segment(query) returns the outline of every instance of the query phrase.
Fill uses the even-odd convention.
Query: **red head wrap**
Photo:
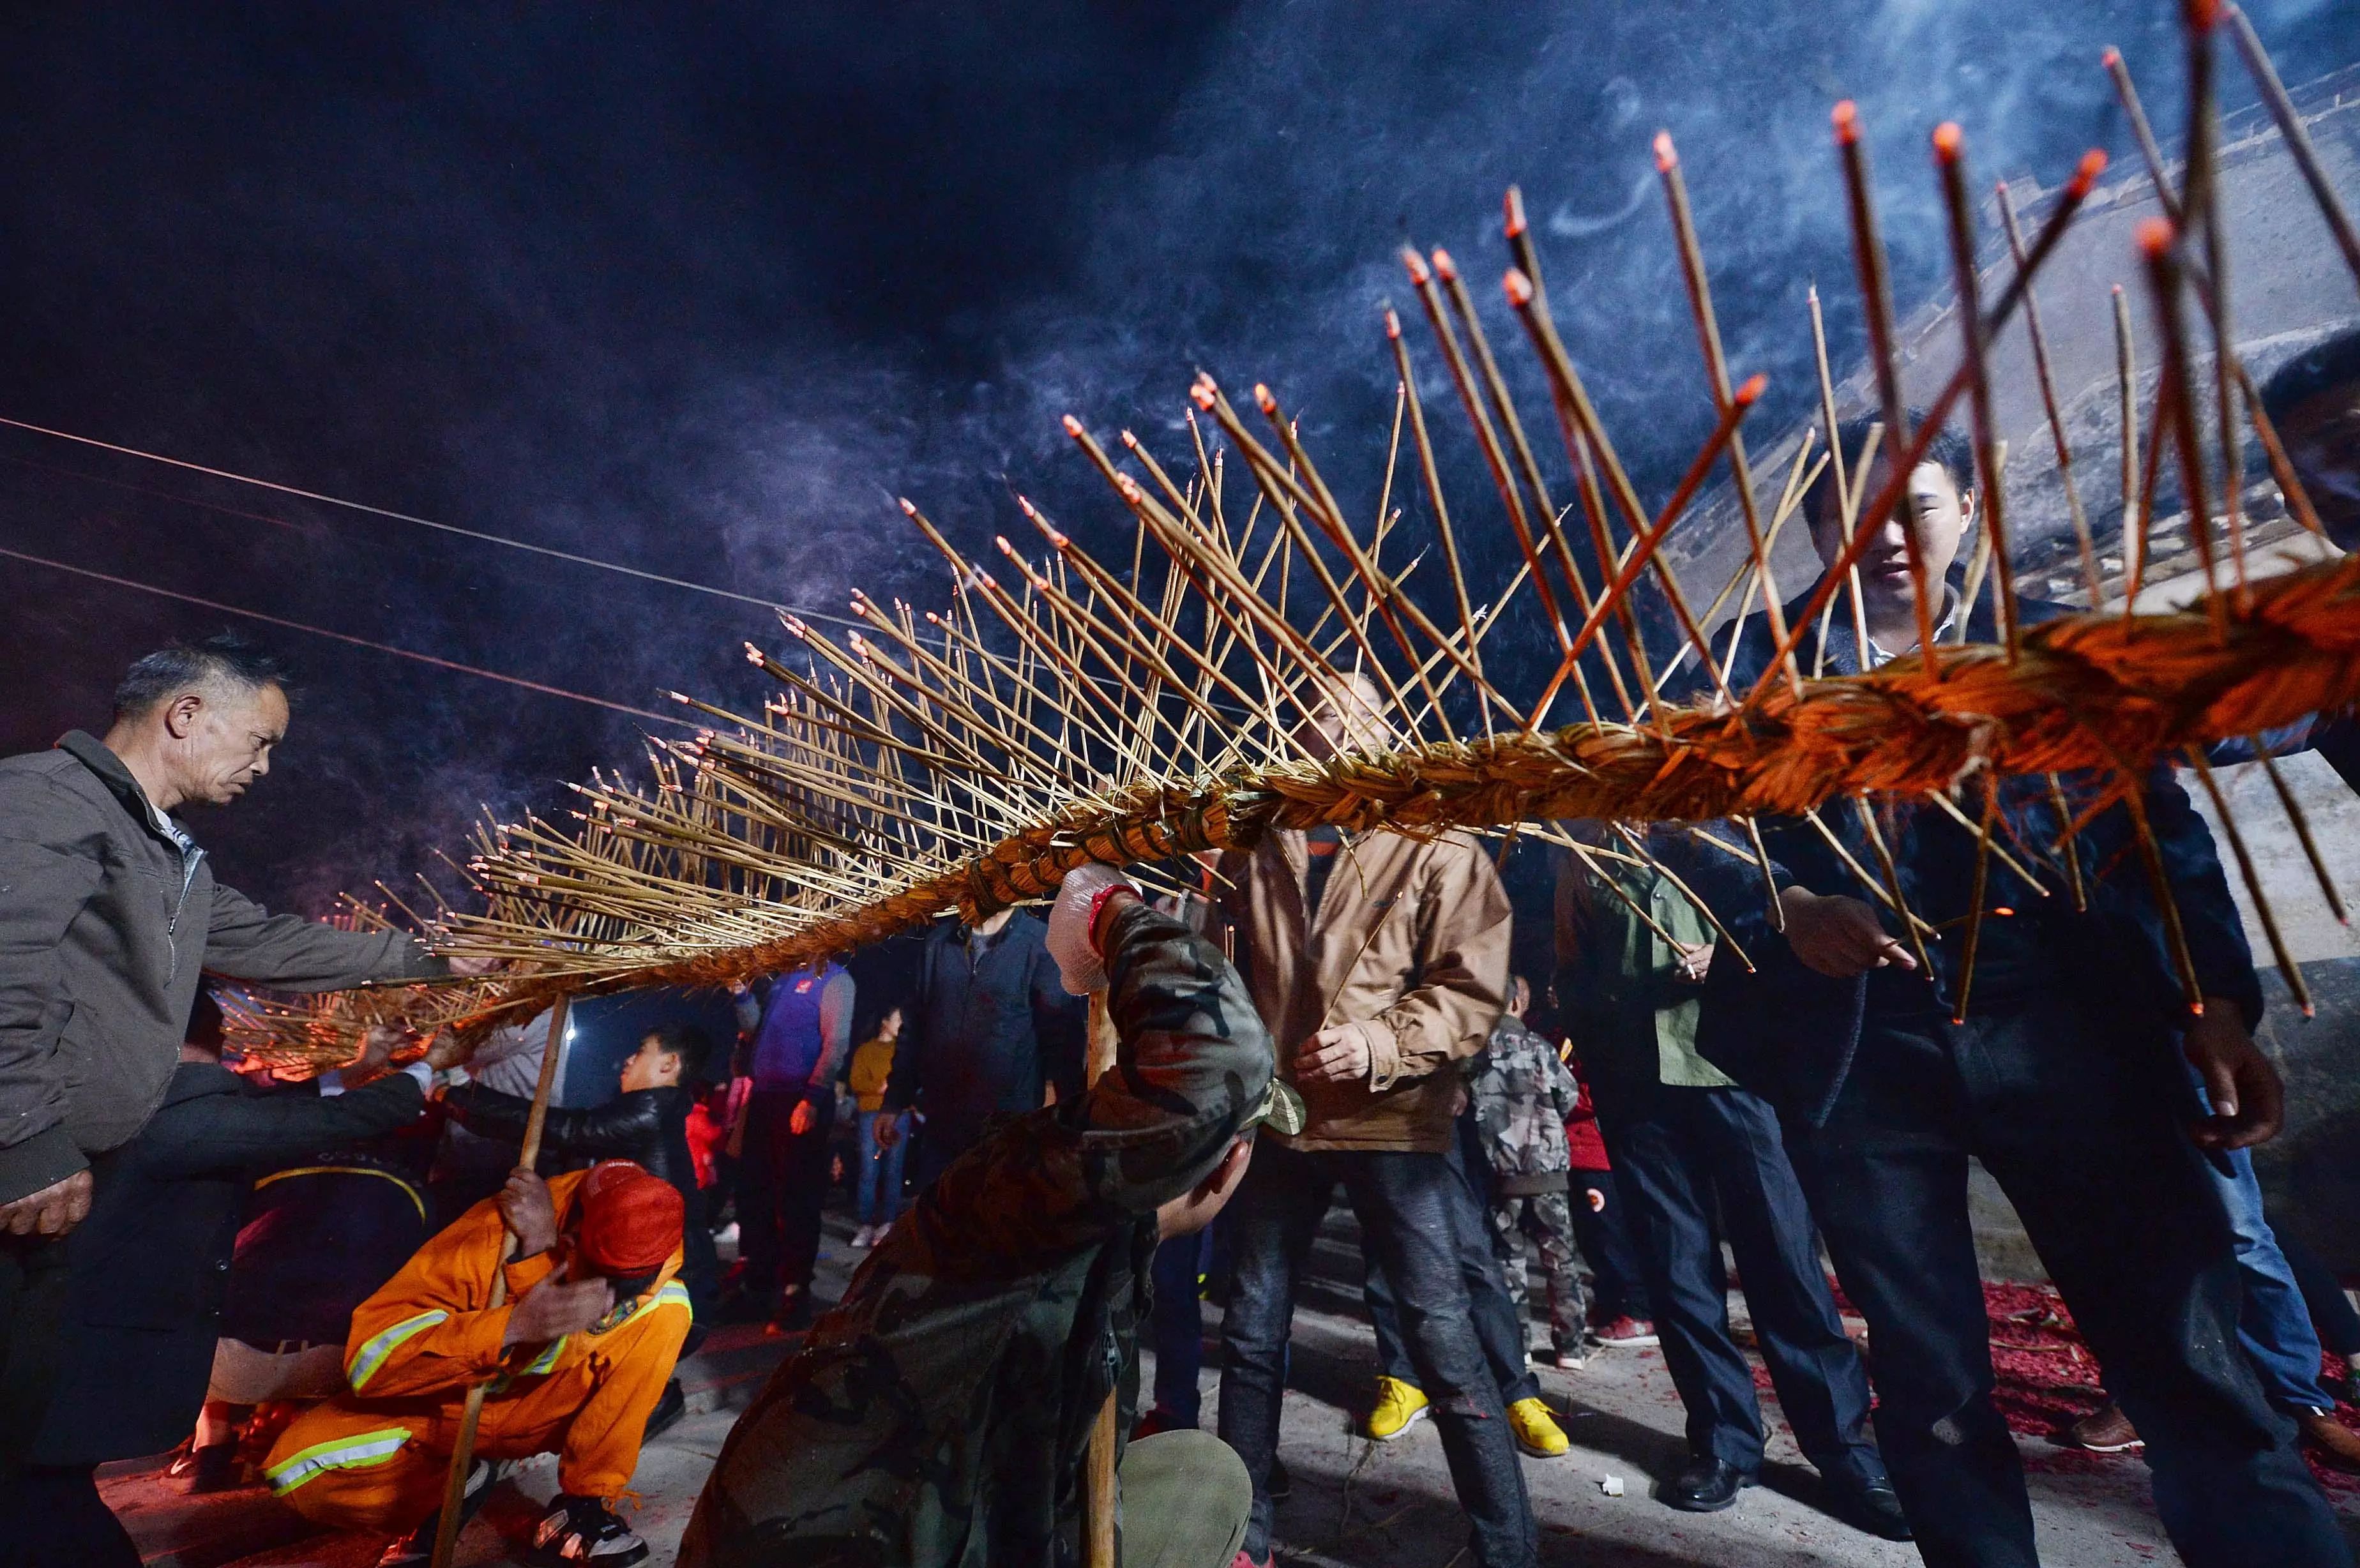
[[[682,1242],[685,1204],[676,1187],[627,1160],[606,1160],[595,1165],[580,1187],[581,1214],[579,1234],[581,1256],[590,1268],[606,1276],[623,1279],[660,1269]]]

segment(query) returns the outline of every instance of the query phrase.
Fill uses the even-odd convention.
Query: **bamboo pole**
[[[1116,1453],[1119,1388],[1110,1389],[1094,1421],[1086,1456],[1085,1550],[1087,1568],[1118,1568]],[[1087,1078],[1092,1084],[1114,1065],[1118,1041],[1109,1010],[1108,990],[1101,988],[1089,994]]]
[[[432,1568],[449,1568],[459,1530],[466,1479],[473,1464],[475,1443],[488,1382],[478,1382],[469,1388],[452,1457],[432,1559]],[[549,1103],[563,1047],[569,999],[563,992],[554,998],[550,1010],[550,1028],[519,1155],[518,1169],[530,1171],[537,1161]],[[515,1234],[509,1231],[503,1244],[499,1266],[495,1269],[486,1310],[497,1310],[507,1301],[505,1262]]]

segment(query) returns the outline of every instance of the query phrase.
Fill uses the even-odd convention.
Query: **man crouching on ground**
[[[610,1160],[547,1181],[519,1168],[498,1196],[477,1204],[433,1238],[353,1315],[345,1365],[350,1391],[302,1415],[279,1437],[266,1464],[265,1479],[297,1512],[322,1526],[397,1535],[380,1563],[387,1566],[428,1562],[468,1388],[489,1379],[465,1498],[470,1512],[488,1489],[497,1462],[558,1453],[560,1490],[533,1540],[534,1560],[625,1568],[649,1552],[608,1506],[632,1479],[647,1421],[670,1377],[691,1321],[686,1289],[673,1279],[682,1262],[683,1201],[672,1184],[627,1161]],[[508,1305],[488,1306],[494,1271],[507,1257]]]
[[[818,1322],[803,1352],[781,1367],[730,1434],[682,1544],[682,1568],[741,1568],[791,1562],[802,1568],[889,1568],[1075,1563],[1081,1559],[1087,1440],[1110,1389],[1134,1397],[1139,1325],[1147,1319],[1150,1259],[1160,1238],[1202,1230],[1228,1200],[1246,1171],[1256,1125],[1300,1126],[1300,1103],[1273,1079],[1273,1049],[1236,974],[1218,951],[1102,867],[1069,873],[1052,912],[1048,946],[1071,993],[1105,985],[1120,1047],[1116,1064],[1079,1099],[1014,1118],[947,1169],[855,1275],[841,1305]],[[1128,1445],[1117,1472],[1125,1560],[1185,1568],[1229,1568],[1242,1537],[1252,1492],[1241,1463],[1210,1433],[1167,1432]],[[1122,1410],[1114,1430],[1128,1433],[1133,1411]]]

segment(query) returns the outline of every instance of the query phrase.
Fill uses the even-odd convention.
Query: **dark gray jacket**
[[[70,732],[53,750],[0,759],[0,1203],[28,1195],[85,1167],[88,1156],[119,1147],[138,1132],[164,1098],[202,971],[300,992],[446,975],[448,967],[405,934],[348,932],[290,915],[274,916],[213,879],[202,849],[183,849],[155,825],[145,794],[120,760],[92,735]]]

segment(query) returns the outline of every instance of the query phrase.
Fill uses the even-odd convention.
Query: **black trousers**
[[[818,1256],[829,1171],[829,1137],[834,1116],[833,1102],[823,1097],[810,1100],[814,1115],[810,1130],[798,1135],[791,1130],[792,1116],[803,1096],[792,1091],[757,1091],[749,1097],[738,1191],[741,1253],[746,1261],[746,1287],[756,1293],[809,1290]]]
[[[9,1464],[21,1458],[41,1423],[57,1370],[68,1281],[66,1239],[0,1234],[0,1476]],[[5,1519],[0,1519],[0,1536],[5,1536]]]
[[[2145,1439],[2158,1512],[2190,1568],[2266,1563],[2280,1568],[2353,1563],[2333,1516],[2294,1449],[2291,1424],[2271,1410],[2238,1344],[2239,1274],[2227,1215],[2186,1131],[2191,1107],[2172,1040],[2102,1013],[2120,999],[2051,995],[1956,1026],[1941,1016],[1872,1017],[1825,1127],[1789,1124],[1788,1142],[1847,1290],[1871,1323],[1881,1446],[1925,1561],[1934,1568],[2034,1568],[2033,1524],[2015,1444],[1994,1405],[1988,1323],[1966,1205],[1967,1160],[1975,1155],[2004,1188],[2102,1367],[2106,1387]]]
[[[1243,1459],[1255,1493],[1244,1549],[1257,1560],[1269,1556],[1273,1506],[1266,1485],[1278,1440],[1288,1343],[1297,1283],[1321,1220],[1339,1182],[1362,1220],[1364,1243],[1393,1283],[1414,1367],[1429,1399],[1460,1506],[1470,1517],[1478,1568],[1535,1563],[1536,1533],[1503,1404],[1472,1326],[1451,1216],[1456,1180],[1442,1154],[1302,1151],[1264,1137],[1229,1209],[1235,1282],[1224,1317],[1219,1434]]]
[[[1611,1171],[1575,1171],[1570,1173],[1569,1205],[1577,1243],[1593,1275],[1592,1322],[1603,1324],[1622,1316],[1651,1321],[1654,1312],[1644,1279],[1644,1269],[1630,1236],[1627,1204]]]
[[[1686,1409],[1690,1452],[1752,1472],[1763,1464],[1764,1432],[1751,1367],[1732,1338],[1727,1313],[1728,1283],[1712,1223],[1714,1194],[1738,1265],[1758,1342],[1786,1419],[1805,1455],[1824,1473],[1862,1480],[1883,1478],[1884,1467],[1867,1436],[1870,1387],[1858,1353],[1842,1330],[1814,1244],[1812,1217],[1783,1149],[1775,1115],[1765,1100],[1740,1087],[1619,1086],[1612,1092],[1593,1083],[1604,1133],[1645,1278],[1666,1365]]]
[[[99,1496],[94,1486],[94,1465],[50,1466],[10,1466],[0,1463],[0,1568],[139,1568],[142,1559],[136,1544]]]
[[[1459,1136],[1448,1156],[1454,1178],[1451,1208],[1459,1269],[1467,1290],[1473,1325],[1494,1378],[1507,1404],[1541,1396],[1540,1385],[1530,1368],[1522,1315],[1508,1292],[1490,1232],[1488,1162],[1480,1151],[1471,1107],[1459,1118]],[[1373,1248],[1365,1253],[1364,1300],[1371,1319],[1382,1373],[1423,1388],[1403,1332],[1397,1297]],[[1355,1209],[1365,1234],[1371,1222]]]

